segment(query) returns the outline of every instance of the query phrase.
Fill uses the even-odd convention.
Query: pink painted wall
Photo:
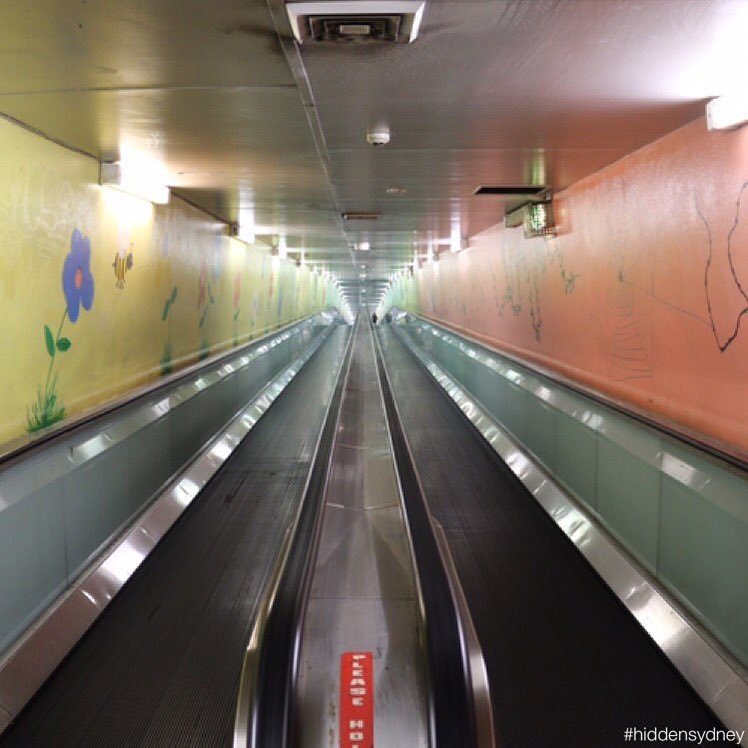
[[[708,132],[701,118],[556,195],[559,235],[548,239],[524,239],[522,230],[499,226],[471,239],[469,249],[455,255],[443,253],[438,262],[427,264],[392,290],[389,301],[475,336],[493,346],[556,371],[652,417],[746,459],[748,449],[748,127],[732,132]]]

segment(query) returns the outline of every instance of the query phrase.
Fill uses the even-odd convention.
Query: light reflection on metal
[[[124,541],[114,552],[112,552],[100,568],[102,572],[111,576],[121,585],[125,583],[139,566],[146,555],[140,551],[128,541]]]

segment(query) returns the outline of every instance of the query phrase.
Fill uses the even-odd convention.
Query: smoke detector
[[[388,126],[381,125],[370,129],[367,133],[367,142],[371,145],[376,147],[383,146],[389,143],[390,139],[390,132]]]
[[[300,43],[319,42],[345,42],[349,43],[378,42],[412,43],[417,37],[425,5],[425,0],[330,0],[326,2],[290,2],[285,5],[295,37]]]

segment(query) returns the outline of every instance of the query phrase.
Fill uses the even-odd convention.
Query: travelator
[[[182,375],[10,457],[1,476],[3,491],[21,517],[0,516],[9,543],[14,530],[38,535],[41,515],[60,504],[62,523],[46,522],[49,536],[36,545],[17,537],[15,578],[7,577],[3,607],[7,648],[0,669],[0,705],[4,718],[2,745],[297,745],[327,744],[331,731],[353,746],[376,735],[380,745],[493,745],[490,702],[480,652],[446,551],[434,534],[425,507],[405,509],[402,487],[419,500],[417,479],[393,462],[393,439],[385,409],[373,338],[366,320],[351,328],[331,314],[314,317]],[[349,701],[345,715],[336,706],[347,676]]]
[[[372,326],[361,316],[353,329],[329,314],[315,316],[165,382],[142,396],[7,458],[0,474],[0,533],[15,570],[0,577],[4,655],[0,668],[1,745],[465,746],[617,745],[628,726],[707,730],[740,725],[748,711],[744,674],[732,643],[688,626],[641,561],[602,512],[593,513],[571,478],[584,479],[572,451],[552,453],[562,477],[548,477],[551,460],[531,438],[529,392],[552,387],[489,350],[412,315],[396,314],[397,324]],[[585,402],[598,438],[616,436]],[[546,405],[570,404],[559,395],[543,399]]]

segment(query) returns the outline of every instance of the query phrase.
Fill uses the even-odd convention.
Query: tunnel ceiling
[[[361,272],[352,259],[367,263],[367,283],[374,284],[433,242],[445,242],[457,226],[461,235],[472,236],[501,220],[505,198],[472,196],[478,185],[542,183],[561,189],[702,114],[704,99],[726,92],[748,62],[743,32],[748,26],[748,3],[738,0],[428,0],[420,33],[414,44],[294,44],[282,0],[39,0],[0,5],[0,112],[100,159],[116,158],[123,143],[148,151],[165,163],[174,191],[228,221],[253,211],[258,234],[286,234],[289,247],[304,246],[310,260],[322,260],[355,287]],[[378,149],[366,144],[366,130],[381,123],[390,127],[391,143]],[[342,211],[381,212],[378,221],[341,221]],[[370,252],[351,252],[350,245],[370,241]]]

